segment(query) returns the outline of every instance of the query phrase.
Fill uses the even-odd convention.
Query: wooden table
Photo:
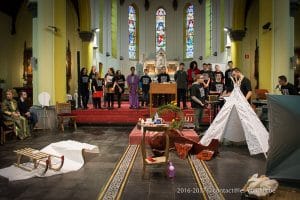
[[[150,102],[149,109],[150,113],[150,117],[152,114],[152,110],[153,104],[152,95],[155,94],[175,94],[175,99],[177,102],[177,87],[176,83],[151,83],[150,86],[149,94]]]
[[[169,133],[168,135],[169,129],[169,125],[167,124],[163,125],[142,125],[143,134],[142,136],[141,147],[143,163],[143,177],[144,177],[147,164],[148,165],[166,165],[168,164],[169,152]],[[166,138],[166,142],[165,151],[163,156],[152,158],[155,160],[151,161],[149,160],[147,156],[146,149],[146,141],[145,143],[146,137],[146,133],[147,131],[151,131],[164,132],[165,138]]]

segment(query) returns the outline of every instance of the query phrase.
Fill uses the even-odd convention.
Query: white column
[[[291,23],[289,5],[290,1],[274,0],[273,15],[273,23],[272,28],[274,32],[273,37],[273,51],[272,78],[273,76],[272,85],[275,87],[278,83],[278,76],[282,75],[286,76],[290,83],[293,79],[294,73],[292,67],[290,66],[291,48],[291,39],[292,41],[290,30],[291,32]],[[264,58],[259,58],[262,59]]]

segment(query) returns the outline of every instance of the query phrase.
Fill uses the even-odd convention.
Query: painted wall
[[[7,80],[6,88],[18,87],[23,86],[24,81],[23,78],[23,58],[24,42],[26,41],[28,47],[32,47],[32,20],[31,13],[27,9],[25,4],[23,4],[20,9],[16,21],[16,34],[12,35],[10,34],[11,26],[11,18],[4,14],[5,13],[0,12],[0,20],[1,26],[0,37],[1,46],[0,55],[0,78],[3,78]]]
[[[69,83],[71,88],[70,89],[70,93],[73,94],[78,87],[77,86],[78,77],[77,76],[77,51],[81,51],[81,40],[79,37],[78,30],[77,32],[78,26],[78,22],[76,13],[73,5],[70,0],[67,0],[66,8],[67,7],[66,13],[67,23],[66,31],[67,43],[68,41],[70,42],[71,56],[71,79]]]
[[[251,6],[249,10],[246,22],[247,31],[242,43],[242,54],[241,56],[243,68],[243,74],[251,80],[252,87],[255,88],[257,82],[254,77],[254,66],[255,58],[256,40],[258,43],[259,35],[259,1],[257,0],[253,0]]]
[[[298,9],[297,13],[294,19],[295,24],[294,27],[294,44],[295,48],[300,48],[300,9]]]

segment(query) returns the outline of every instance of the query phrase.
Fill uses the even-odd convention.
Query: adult
[[[200,70],[198,69],[198,65],[196,61],[192,61],[190,64],[190,66],[187,72],[188,74],[188,87],[190,88],[192,85],[194,81],[195,76],[198,74],[200,74]]]
[[[101,98],[103,95],[104,81],[103,77],[102,79],[97,71],[95,74],[95,76],[92,80],[93,97],[93,105],[95,109],[101,109]]]
[[[222,76],[221,73],[217,73],[216,75],[215,73],[215,81],[213,82],[211,82],[210,89],[210,94],[216,94],[221,95],[225,90],[225,85],[222,80]]]
[[[212,64],[211,63],[205,64],[207,63],[203,63],[203,68],[204,69],[200,70],[200,74],[202,74],[206,77],[210,77],[208,78],[213,79],[213,73],[211,69]]]
[[[233,85],[237,84],[240,88],[241,91],[245,97],[248,102],[251,103],[252,89],[250,80],[242,74],[241,70],[238,68],[234,68],[232,71],[232,77]],[[231,92],[233,89],[232,87]]]
[[[27,103],[27,92],[22,90],[23,91],[20,91],[18,102],[18,107],[20,114],[28,120],[29,124],[30,130],[34,130],[33,129],[38,121],[38,117],[37,117],[36,113],[32,112],[30,112],[29,107]]]
[[[184,63],[180,63],[179,68],[179,70],[175,72],[174,78],[176,82],[177,86],[177,106],[180,107],[180,101],[182,100],[183,105],[183,109],[185,109],[187,108],[186,99],[187,88],[188,84],[187,79],[188,81],[188,76],[186,71],[184,71]]]
[[[231,84],[232,84],[231,77],[233,67],[233,63],[232,61],[228,61],[228,68],[225,72],[225,87],[232,87]]]
[[[94,90],[92,86],[92,82],[94,78],[95,80],[96,74],[97,71],[95,66],[92,66],[89,74],[89,91],[93,92],[92,93],[93,95],[95,91]],[[93,105],[95,105],[94,100],[95,100],[92,96]]]
[[[125,90],[125,78],[123,74],[122,74],[120,70],[118,70],[116,71],[115,82],[116,80],[115,90],[116,96],[117,94],[118,108],[122,107],[121,106],[121,97]]]
[[[194,107],[194,118],[195,130],[198,131],[200,130],[200,123],[202,119],[204,107],[205,107],[205,102],[207,98],[207,94],[205,89],[204,86],[204,76],[199,74],[197,75],[196,76],[195,81],[193,84],[191,88],[191,104],[193,109]]]
[[[115,73],[113,67],[109,68],[107,74],[105,78],[105,88],[107,99],[107,107],[109,110],[114,108],[114,101],[115,85]]]
[[[139,105],[138,99],[139,81],[139,76],[135,74],[135,67],[131,66],[133,67],[130,68],[131,74],[128,75],[126,80],[127,80],[128,87],[129,91],[129,99],[130,109],[138,109]]]
[[[281,93],[284,95],[297,95],[297,91],[294,85],[288,82],[286,76],[282,75],[278,77],[278,81],[280,88]]]
[[[157,79],[158,83],[166,83],[170,82],[170,78],[169,74],[166,73],[166,68],[164,65],[161,69],[161,73],[158,75]],[[171,98],[169,94],[159,94],[158,97],[158,105],[161,105],[162,104],[162,100],[164,100],[164,104],[167,104],[171,102]]]
[[[221,76],[221,80],[224,84],[224,74],[221,70],[220,66],[219,65],[215,65],[215,71],[213,72],[214,76],[213,75],[214,82],[216,79],[216,77],[219,73]]]
[[[80,94],[82,98],[83,108],[85,109],[89,108],[87,106],[89,98],[89,76],[87,74],[87,70],[84,66],[81,70],[80,75]]]
[[[11,89],[8,89],[6,92],[6,97],[2,104],[2,112],[5,125],[11,122],[14,124],[14,125],[16,133],[16,136],[21,139],[25,139],[25,138],[30,136],[30,133],[28,125],[27,119],[21,115],[18,109],[18,105],[16,101],[16,100],[13,99],[13,93]]]
[[[143,92],[141,106],[147,105],[146,106],[150,105],[149,104],[149,95],[150,85],[152,81],[151,77],[148,74],[149,71],[146,67],[144,70],[144,75],[140,78],[140,82],[142,89],[142,94]]]

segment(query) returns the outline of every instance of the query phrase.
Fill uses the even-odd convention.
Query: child
[[[194,107],[194,113],[195,111],[194,118],[195,130],[198,131],[200,130],[200,121],[202,120],[203,110],[205,106],[205,102],[207,98],[207,95],[204,84],[204,76],[199,74],[197,74],[195,78],[195,81],[191,88],[191,104],[193,109]]]
[[[147,106],[149,105],[149,96],[150,84],[152,81],[149,75],[148,74],[148,69],[144,69],[144,75],[140,78],[140,82],[142,87],[142,93],[143,93],[141,105],[143,107],[145,102],[146,107]]]
[[[101,98],[103,95],[104,79],[100,77],[98,72],[95,73],[95,77],[96,78],[92,79],[92,87],[94,92],[93,93],[93,104],[95,109],[99,108],[100,110],[101,108]]]

